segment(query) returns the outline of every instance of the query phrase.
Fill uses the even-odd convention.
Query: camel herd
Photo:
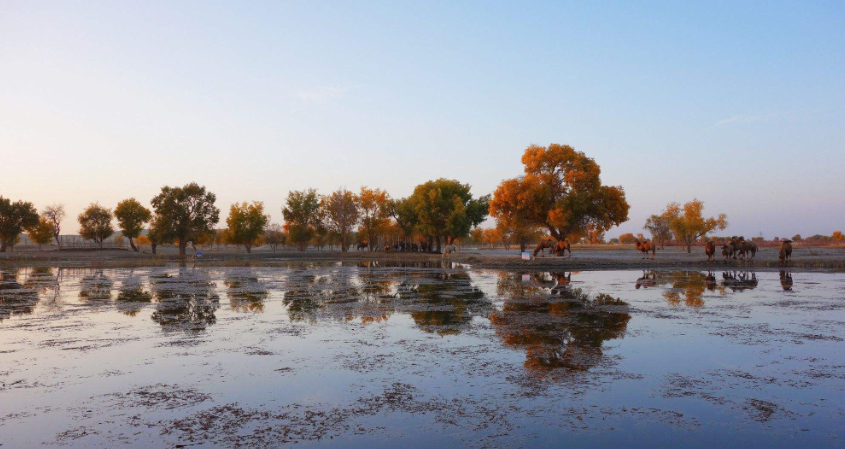
[[[732,259],[746,262],[754,259],[758,251],[758,247],[755,242],[745,240],[744,236],[733,236],[730,240],[721,246],[725,264]],[[566,256],[567,250],[571,258],[571,245],[568,240],[555,241],[551,238],[545,238],[538,243],[533,252],[534,258],[540,254],[545,257],[545,251],[549,249],[549,255]],[[648,253],[651,253],[651,259],[655,260],[656,250],[656,245],[648,240],[634,239],[636,250],[642,253],[642,259],[648,258]],[[781,266],[791,262],[792,246],[792,241],[784,238],[780,244],[778,261]],[[704,251],[708,262],[715,262],[717,245],[714,241],[710,240],[705,243]]]

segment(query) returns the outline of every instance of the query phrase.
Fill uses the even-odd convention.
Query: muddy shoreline
[[[539,257],[529,261],[520,260],[518,250],[492,250],[467,248],[451,257],[451,262],[464,263],[479,268],[522,270],[685,270],[750,270],[771,271],[776,270],[838,272],[845,272],[845,247],[799,248],[793,255],[793,260],[784,267],[778,262],[777,248],[762,248],[755,259],[747,262],[732,260],[724,262],[720,256],[715,262],[708,262],[700,248],[696,248],[690,255],[677,248],[669,248],[658,252],[654,260],[644,259],[634,249],[597,249],[593,247],[583,249],[576,246],[571,257]],[[425,262],[442,261],[442,255],[419,253],[395,253],[352,251],[345,253],[338,251],[256,251],[250,254],[229,250],[219,251],[202,251],[201,257],[190,254],[186,263],[215,267],[253,266],[258,267],[283,266],[291,262],[356,262],[361,261]],[[102,267],[106,268],[166,266],[180,263],[179,255],[168,247],[156,255],[119,250],[85,251],[29,251],[0,254],[0,267],[41,266],[76,267]]]

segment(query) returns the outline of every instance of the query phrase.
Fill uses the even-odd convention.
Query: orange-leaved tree
[[[679,203],[670,203],[661,215],[668,218],[670,228],[674,234],[677,241],[682,242],[687,245],[687,252],[690,253],[692,244],[702,237],[716,230],[723,230],[728,226],[727,216],[723,213],[717,217],[703,218],[704,202],[695,199],[681,206]]]
[[[358,196],[358,208],[360,215],[359,240],[361,235],[365,235],[371,251],[376,247],[376,239],[383,229],[389,223],[390,203],[390,197],[386,191],[379,189],[370,189],[365,186],[362,187]]]
[[[522,157],[525,175],[520,178],[503,181],[493,199],[495,215],[515,219],[546,228],[551,236],[562,241],[571,235],[585,235],[589,228],[606,230],[627,221],[629,208],[622,186],[606,186],[601,184],[599,165],[591,158],[567,145],[552,144],[547,147],[533,145],[528,147]]]

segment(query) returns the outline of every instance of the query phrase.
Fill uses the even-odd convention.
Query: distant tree
[[[78,221],[80,225],[80,235],[86,239],[95,241],[102,248],[104,240],[112,235],[114,231],[112,224],[113,215],[111,210],[96,203],[91,203],[78,217]]]
[[[233,204],[230,209],[229,215],[227,219],[227,223],[233,243],[243,245],[250,254],[252,247],[256,245],[269,221],[269,216],[264,213],[264,203],[259,201],[255,201],[250,204],[246,202]]]
[[[5,252],[8,246],[14,245],[18,240],[21,233],[25,230],[33,227],[39,225],[39,217],[37,212],[32,203],[20,201],[13,203],[8,199],[0,196],[0,252]]]
[[[121,247],[123,246],[124,236],[122,235],[116,235],[113,240],[114,242],[115,247]]]
[[[811,236],[804,239],[805,241],[812,242],[827,242],[832,240],[833,239],[829,236],[825,236],[820,234],[816,234],[816,235]]]
[[[151,243],[150,239],[145,235],[139,235],[135,240],[136,245],[140,248],[143,245],[150,245]]]
[[[155,221],[160,237],[166,240],[178,242],[180,257],[185,258],[188,242],[193,242],[203,234],[210,232],[219,220],[219,209],[215,207],[216,195],[206,191],[206,188],[195,183],[191,183],[181,187],[162,187],[161,193],[153,198],[151,203],[155,213]]]
[[[304,251],[314,235],[317,227],[321,225],[320,200],[318,193],[314,188],[301,191],[291,191],[287,197],[286,204],[282,211],[285,219],[288,230],[288,237],[292,243],[296,244],[300,251]]]
[[[665,242],[672,239],[673,234],[669,224],[669,217],[662,215],[651,215],[646,221],[643,229],[649,231],[652,237],[653,242],[659,245],[661,250],[664,249]]]
[[[486,195],[476,199],[470,194],[470,184],[462,184],[458,181],[440,178],[417,186],[410,198],[415,210],[418,231],[435,239],[438,253],[440,252],[442,239],[445,238],[446,244],[452,244],[455,239],[467,236],[472,228],[483,222],[488,213],[490,196]]]
[[[704,203],[696,199],[681,206],[679,203],[670,203],[662,215],[668,218],[670,227],[677,241],[682,242],[687,246],[687,252],[690,253],[692,244],[701,237],[705,236],[716,230],[723,230],[728,226],[727,216],[721,213],[718,217],[704,218],[702,214],[704,207]]]
[[[471,238],[474,243],[480,246],[483,245],[484,237],[484,231],[482,228],[476,227],[471,230],[470,235]]]
[[[618,242],[622,244],[632,244],[634,243],[636,238],[633,234],[634,233],[623,233],[625,234],[621,234],[618,238]]]
[[[341,247],[341,252],[347,252],[351,242],[351,237],[355,226],[358,222],[360,217],[358,196],[351,192],[345,189],[339,189],[331,194],[324,196],[321,200],[321,206],[323,210],[324,222],[325,227],[334,233],[338,239]],[[384,213],[387,214],[387,204],[386,208]]]
[[[276,223],[273,223],[264,228],[264,240],[266,245],[270,246],[273,251],[276,251],[278,246],[284,244],[284,235],[282,230],[282,226]]]
[[[358,196],[358,208],[360,215],[359,235],[364,234],[371,250],[375,249],[377,237],[388,223],[390,208],[390,198],[386,191],[379,189],[371,189],[366,186],[362,187]]]
[[[801,235],[799,234],[795,234],[792,238],[791,240],[798,242],[804,241]]]
[[[60,204],[53,204],[46,207],[41,213],[42,217],[46,218],[51,222],[52,226],[53,236],[55,239],[57,247],[61,248],[61,243],[59,238],[61,230],[61,224],[66,216],[64,205]]]
[[[845,236],[842,231],[834,231],[831,236],[832,241],[838,243],[845,241]]]
[[[133,198],[119,202],[115,208],[114,215],[118,222],[119,227],[123,236],[127,238],[133,251],[139,251],[133,240],[141,235],[144,225],[151,220],[152,214],[150,210],[146,208]]]
[[[38,225],[35,226],[28,229],[27,233],[29,238],[33,243],[37,244],[40,251],[43,244],[49,243],[54,238],[53,229],[53,225],[50,220],[42,216],[39,219]]]
[[[552,144],[547,147],[533,145],[527,148],[522,157],[525,175],[518,182],[526,204],[520,207],[529,220],[547,229],[553,238],[560,241],[572,235],[583,236],[590,225],[597,229],[607,230],[627,220],[629,207],[622,187],[606,186],[601,184],[599,165],[591,158],[567,145]]]
[[[612,238],[609,240],[609,244],[619,244],[620,242],[619,238]]]

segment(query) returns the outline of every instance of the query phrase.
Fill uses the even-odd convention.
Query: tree
[[[621,244],[631,244],[635,243],[635,241],[636,237],[631,233],[623,233],[625,234],[621,234],[618,238],[618,242]]]
[[[122,201],[118,203],[115,209],[114,214],[118,222],[119,227],[123,236],[127,238],[133,251],[139,251],[133,240],[141,235],[144,226],[152,217],[151,211],[146,208],[133,198]]]
[[[490,199],[488,194],[475,200],[470,192],[470,184],[462,184],[458,181],[441,178],[417,186],[410,198],[414,208],[419,232],[435,239],[437,246],[437,251],[441,252],[441,239],[445,238],[447,244],[452,244],[455,239],[467,236],[472,228],[480,224],[488,214]]]
[[[682,242],[687,245],[687,252],[690,253],[692,244],[696,242],[700,237],[704,237],[708,234],[716,230],[723,230],[727,227],[728,223],[726,214],[722,213],[718,217],[704,218],[702,214],[704,207],[704,203],[696,199],[687,203],[682,206],[678,203],[670,203],[662,215],[668,218],[670,227],[677,241]]]
[[[92,203],[77,217],[80,225],[80,234],[84,239],[93,240],[102,248],[104,240],[112,235],[114,231],[111,223],[113,218],[112,211],[96,203]]]
[[[242,203],[236,203],[231,206],[229,216],[227,219],[228,228],[231,234],[232,243],[245,245],[244,246],[249,254],[253,246],[257,243],[269,221],[269,216],[264,213],[264,203],[259,201],[255,201],[250,204],[246,202]]]
[[[272,223],[267,226],[264,230],[264,240],[265,244],[269,245],[273,251],[276,251],[278,246],[284,244],[285,236],[282,230],[282,226],[276,223]]]
[[[548,230],[552,237],[560,241],[572,235],[584,236],[589,228],[606,230],[627,221],[629,208],[622,186],[605,186],[601,184],[599,165],[591,158],[567,145],[552,144],[547,147],[533,145],[528,147],[522,157],[525,173],[521,180],[520,192],[524,202],[521,207],[526,219]]]
[[[140,248],[143,245],[149,245],[152,243],[148,236],[144,235],[139,235],[135,240],[136,245]]]
[[[502,182],[495,191],[490,206],[490,213],[497,221],[497,227],[501,227],[516,241],[520,244],[520,251],[525,251],[527,243],[532,237],[540,226],[532,219],[532,193],[531,186],[522,178],[514,178]]]
[[[376,238],[384,226],[387,224],[390,211],[390,199],[386,191],[378,189],[370,189],[363,185],[358,196],[359,202],[360,222],[359,233],[366,236],[371,251],[375,248]]]
[[[671,240],[673,234],[669,224],[669,217],[662,215],[651,215],[646,221],[643,229],[649,231],[654,242],[659,245],[661,250],[664,249],[664,245],[666,241]]]
[[[325,217],[324,224],[329,230],[336,234],[339,239],[342,252],[347,252],[351,242],[351,234],[360,217],[358,197],[353,193],[345,189],[339,189],[331,194],[323,197],[321,200],[321,206],[324,212],[323,215]]]
[[[18,201],[13,204],[10,199],[0,196],[0,252],[5,252],[8,246],[13,245],[17,242],[21,233],[25,230],[38,225],[39,221],[39,217],[37,212],[32,203],[22,201]]]
[[[203,234],[211,232],[219,220],[219,209],[215,207],[216,195],[206,191],[206,188],[195,183],[191,183],[181,187],[162,186],[161,193],[153,198],[151,203],[155,213],[155,222],[160,238],[170,241],[177,241],[179,245],[179,256],[185,258],[188,241],[192,242]]]
[[[61,243],[59,237],[61,229],[61,224],[66,216],[65,210],[63,204],[54,204],[48,206],[43,210],[41,216],[51,221],[53,236],[56,242],[57,247],[61,248]]]
[[[844,241],[845,241],[845,236],[842,231],[834,231],[831,236],[832,241],[835,242],[840,243]]]
[[[50,220],[42,216],[40,217],[37,225],[28,229],[27,233],[29,238],[33,243],[37,244],[40,250],[42,245],[50,242],[54,238],[53,229],[53,225]]]
[[[803,239],[801,235],[799,234],[795,234],[792,238],[791,240],[798,242],[803,241]]]
[[[483,245],[484,239],[484,229],[478,227],[474,227],[470,232],[470,236],[472,240],[475,244],[479,245],[479,247]]]
[[[314,235],[316,227],[321,224],[320,203],[319,195],[315,189],[309,189],[301,191],[291,191],[287,197],[286,204],[282,211],[285,219],[288,232],[288,237],[292,243],[297,244],[300,251],[304,251]]]

